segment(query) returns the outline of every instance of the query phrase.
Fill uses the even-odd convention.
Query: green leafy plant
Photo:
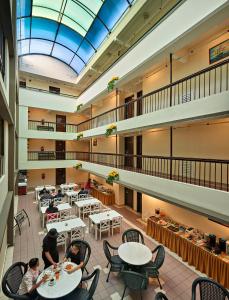
[[[111,184],[115,181],[119,180],[119,173],[117,171],[113,170],[108,174],[106,181],[107,183]]]
[[[77,169],[81,169],[82,167],[82,163],[79,163],[75,165],[74,168]]]
[[[77,134],[77,138],[75,139],[79,140],[83,138],[83,133],[82,132]]]
[[[80,111],[83,105],[84,104],[79,104],[77,107],[76,112]]]
[[[108,137],[109,136],[114,133],[117,129],[117,128],[116,124],[110,124],[106,129],[105,135]]]
[[[116,83],[119,79],[119,77],[115,76],[117,77],[114,77],[109,81],[107,86],[108,92],[112,91],[114,88]]]

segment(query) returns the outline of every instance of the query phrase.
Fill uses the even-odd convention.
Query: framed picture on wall
[[[228,56],[229,56],[229,39],[228,39],[209,49],[209,60],[210,64],[214,63],[215,62]]]
[[[93,139],[93,146],[97,146],[97,139]]]

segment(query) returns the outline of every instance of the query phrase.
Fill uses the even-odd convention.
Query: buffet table
[[[91,193],[93,197],[98,199],[99,200],[105,205],[113,205],[115,202],[115,197],[114,193],[109,193],[101,191],[95,187],[92,187],[91,189]]]
[[[212,253],[205,248],[197,245],[192,241],[187,239],[180,233],[176,233],[161,225],[156,222],[151,216],[147,222],[147,234],[156,240],[161,243],[172,251],[176,253],[181,257],[183,261],[188,262],[188,264],[194,266],[198,270],[206,274],[211,278],[215,280],[225,287],[225,288],[229,288],[229,256],[223,255],[216,255]]]

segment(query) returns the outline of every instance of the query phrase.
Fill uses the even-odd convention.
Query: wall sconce
[[[45,178],[45,173],[42,173],[41,175],[41,179],[44,180]]]
[[[44,147],[42,145],[40,149],[42,151],[44,151]]]

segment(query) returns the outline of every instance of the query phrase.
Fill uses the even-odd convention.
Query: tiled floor
[[[29,195],[19,197],[18,210],[24,208],[28,214],[31,222],[30,228],[27,224],[23,225],[22,233],[21,237],[17,231],[15,235],[14,261],[22,261],[27,262],[32,257],[40,257],[41,267],[43,269],[43,262],[41,258],[41,247],[43,238],[45,233],[41,227],[39,214],[33,193],[27,194]],[[160,270],[160,278],[163,284],[163,289],[170,300],[187,300],[191,299],[191,285],[197,274],[184,264],[180,262],[166,251],[166,256],[165,261]],[[94,299],[109,299],[118,300],[122,294],[124,286],[120,277],[118,274],[111,273],[109,283],[106,282],[107,272],[106,266],[107,261],[103,252],[102,241],[95,241],[94,236],[87,233],[85,238],[89,243],[92,249],[91,255],[87,268],[90,274],[96,266],[101,268],[100,278]],[[125,217],[122,230],[138,225],[141,229],[145,227],[135,220],[140,217],[125,208],[119,209],[114,207]],[[157,282],[153,280],[147,290],[143,292],[143,300],[154,299],[155,294],[159,289]],[[103,239],[107,239],[113,245],[117,246],[121,244],[121,234],[117,233],[112,237],[107,237],[105,232]],[[140,295],[127,290],[125,300],[135,300],[140,299]],[[154,249],[156,245],[153,240],[145,236],[145,244],[152,249]],[[64,251],[60,246],[60,257],[63,257]]]

